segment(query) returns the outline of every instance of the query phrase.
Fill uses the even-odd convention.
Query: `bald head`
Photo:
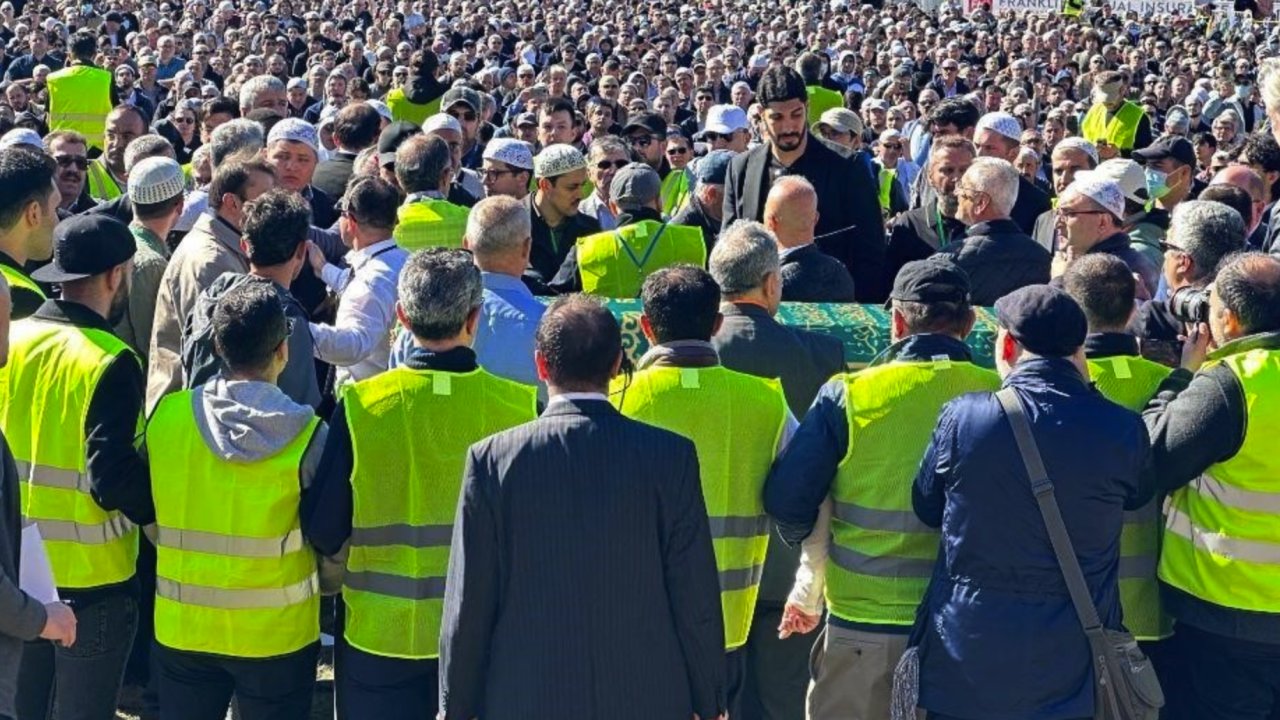
[[[780,248],[784,249],[803,246],[813,242],[815,226],[818,220],[817,197],[815,189],[808,180],[798,176],[785,176],[774,182],[767,198],[762,221],[776,237]]]
[[[1263,202],[1265,198],[1265,182],[1261,176],[1247,165],[1239,164],[1232,164],[1218,172],[1212,179],[1211,185],[1225,185],[1237,187],[1246,192],[1254,202]]]

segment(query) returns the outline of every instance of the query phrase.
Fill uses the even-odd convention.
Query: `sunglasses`
[[[449,113],[453,117],[458,120],[464,122],[475,122],[477,118],[475,111],[458,111]]]
[[[653,136],[643,135],[628,137],[628,141],[631,146],[639,148],[647,148],[654,140]]]
[[[669,155],[684,155],[689,152],[689,148],[683,147],[676,147],[672,148],[668,148],[665,152]]]
[[[611,168],[616,170],[624,167],[630,163],[630,161],[624,159],[622,160],[618,160],[610,161],[606,160],[598,162],[595,167],[601,171],[605,171]]]
[[[67,167],[74,165],[81,170],[86,170],[90,160],[85,156],[63,155],[58,155],[53,158],[59,167]]]
[[[173,118],[174,122],[182,124],[195,124],[195,119],[190,117],[184,117],[181,116]]]

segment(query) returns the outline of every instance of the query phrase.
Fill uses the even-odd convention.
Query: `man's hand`
[[[40,634],[41,638],[53,641],[65,647],[71,647],[75,642],[77,621],[74,613],[68,605],[60,602],[54,602],[44,605],[47,616],[46,624]]]
[[[327,260],[320,248],[313,242],[307,240],[307,260],[317,278],[322,277],[322,272]]]
[[[1193,372],[1198,371],[1206,359],[1212,338],[1208,325],[1204,323],[1197,323],[1189,328],[1187,335],[1182,338],[1183,344],[1180,363],[1180,367]]]
[[[806,613],[796,605],[788,603],[785,607],[781,622],[779,626],[779,639],[786,639],[794,633],[807,634],[815,630],[820,620],[820,616]]]

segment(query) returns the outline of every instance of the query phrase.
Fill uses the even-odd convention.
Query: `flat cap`
[[[735,154],[728,150],[714,150],[693,163],[692,174],[698,184],[723,185],[725,182],[729,165]]]
[[[1087,322],[1083,311],[1073,298],[1062,290],[1048,285],[1030,285],[1015,291],[997,300],[994,307],[998,323],[1024,347],[1031,352],[1044,357],[1064,357],[1072,355],[1084,343],[1087,332]]]
[[[610,199],[620,207],[631,208],[647,206],[657,200],[661,187],[661,178],[648,164],[633,162],[618,170],[610,183]]]

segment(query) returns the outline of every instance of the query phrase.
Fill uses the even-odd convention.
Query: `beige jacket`
[[[164,272],[157,297],[153,330],[150,345],[146,401],[146,412],[149,417],[163,396],[182,387],[181,341],[183,327],[200,294],[225,272],[248,273],[248,260],[239,248],[240,234],[208,210],[198,218],[193,227],[177,247]]]

